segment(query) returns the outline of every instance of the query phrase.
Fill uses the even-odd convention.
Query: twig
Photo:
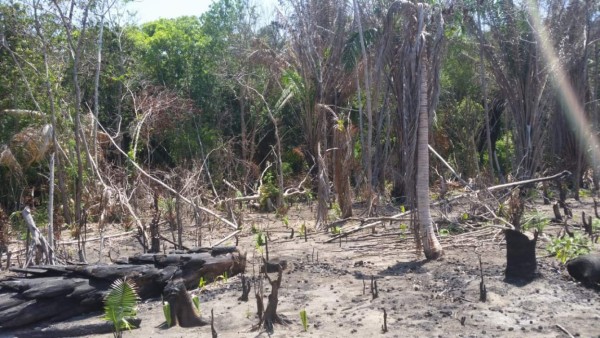
[[[556,327],[566,334],[571,338],[575,338],[574,337],[569,331],[559,324],[556,324]]]
[[[231,238],[235,236],[241,232],[241,230],[237,230],[235,231],[224,238],[213,245],[211,246],[214,247],[215,247],[221,244]]]

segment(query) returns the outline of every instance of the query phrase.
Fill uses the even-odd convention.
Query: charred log
[[[26,269],[13,269],[14,272],[26,273],[26,277],[18,277],[0,281],[0,330],[28,325],[42,321],[60,321],[80,314],[101,310],[103,305],[102,297],[116,279],[127,277],[137,285],[139,296],[144,299],[160,296],[169,282],[177,276],[186,289],[196,288],[201,278],[210,281],[226,272],[230,276],[243,272],[245,268],[245,256],[236,251],[215,256],[211,252],[184,254],[140,254],[125,260],[124,264],[106,265],[60,266],[36,266]]]

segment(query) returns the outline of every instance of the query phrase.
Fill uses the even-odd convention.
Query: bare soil
[[[253,226],[269,234],[269,257],[288,261],[279,295],[278,313],[293,322],[289,326],[276,325],[273,337],[521,337],[566,337],[570,334],[582,337],[600,337],[600,299],[598,290],[586,288],[573,281],[555,257],[549,257],[545,248],[550,238],[557,235],[560,225],[549,225],[538,242],[538,261],[539,277],[530,283],[510,284],[504,281],[506,258],[504,237],[499,229],[462,221],[461,212],[470,208],[467,204],[456,207],[453,216],[442,217],[440,210],[433,210],[436,220],[448,219],[455,222],[449,234],[440,238],[446,252],[442,260],[425,262],[423,257],[415,254],[414,240],[402,222],[387,222],[373,231],[365,230],[330,244],[323,243],[332,235],[313,230],[313,214],[308,206],[293,206],[288,213],[288,225],[275,215],[247,212],[244,217],[244,230],[239,237],[239,248],[248,253],[247,276],[258,275],[258,258],[265,250],[256,250],[256,237],[251,230]],[[268,337],[264,330],[250,331],[258,321],[253,287],[248,302],[237,301],[242,292],[240,278],[236,276],[191,292],[200,296],[202,316],[210,322],[210,311],[214,310],[215,328],[220,337]],[[161,300],[155,299],[140,303],[138,315],[142,320],[141,328],[124,333],[124,337],[211,337],[210,326],[187,329],[177,327],[165,328]],[[117,252],[124,256],[140,250],[136,240],[130,237],[111,239],[112,257]],[[101,322],[99,312],[52,325],[41,325],[36,329],[61,328]],[[583,211],[593,216],[593,204],[590,198],[583,202],[569,201],[574,213],[578,219]],[[478,254],[481,258],[488,302],[479,302],[480,276]],[[551,218],[551,208],[538,201],[528,205],[528,212],[536,210]],[[202,245],[210,245],[226,235],[229,229],[213,229],[212,239],[204,238]],[[299,314],[304,308],[307,313],[309,326],[307,332],[303,330]],[[297,233],[304,222],[309,230],[307,241]],[[370,279],[377,281],[378,297],[373,299]],[[265,280],[264,301],[266,307],[270,286]],[[387,333],[383,333],[384,309],[387,313]],[[194,230],[190,228],[186,232],[191,246]],[[380,214],[393,214],[399,211],[390,207]],[[342,229],[353,229],[358,223],[348,222]],[[88,253],[98,252],[91,247],[97,244],[89,244]],[[580,220],[573,219],[570,224],[581,224]],[[295,231],[295,238],[290,238],[292,227]],[[94,337],[109,337],[113,335],[95,335]],[[115,227],[114,233],[123,231]]]

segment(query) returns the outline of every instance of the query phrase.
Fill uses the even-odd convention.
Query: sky
[[[155,20],[161,18],[173,18],[181,16],[198,16],[208,10],[212,0],[135,0],[128,4],[127,8],[131,11],[137,12],[137,23],[143,23]],[[277,3],[277,0],[251,0],[250,3],[255,5],[259,8],[258,13],[272,13]]]

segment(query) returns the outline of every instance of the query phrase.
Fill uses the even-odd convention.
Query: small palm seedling
[[[167,326],[167,327],[171,327],[172,325],[171,315],[171,311],[170,304],[167,302],[163,301],[163,312],[166,320]]]
[[[205,281],[204,277],[200,277],[198,288],[202,290],[201,291],[205,289],[206,285],[206,279]]]
[[[300,311],[300,316],[301,322],[305,332],[307,332],[308,328],[308,323],[307,314],[305,309],[304,309]]]
[[[196,295],[195,294],[192,298],[192,301],[194,305],[200,314],[200,300],[198,296]]]
[[[125,329],[131,330],[131,325],[128,321],[136,316],[136,309],[139,299],[135,285],[131,281],[124,279],[117,279],[111,286],[109,291],[104,298],[104,319],[113,323],[114,327],[114,338],[122,337],[122,330]]]

